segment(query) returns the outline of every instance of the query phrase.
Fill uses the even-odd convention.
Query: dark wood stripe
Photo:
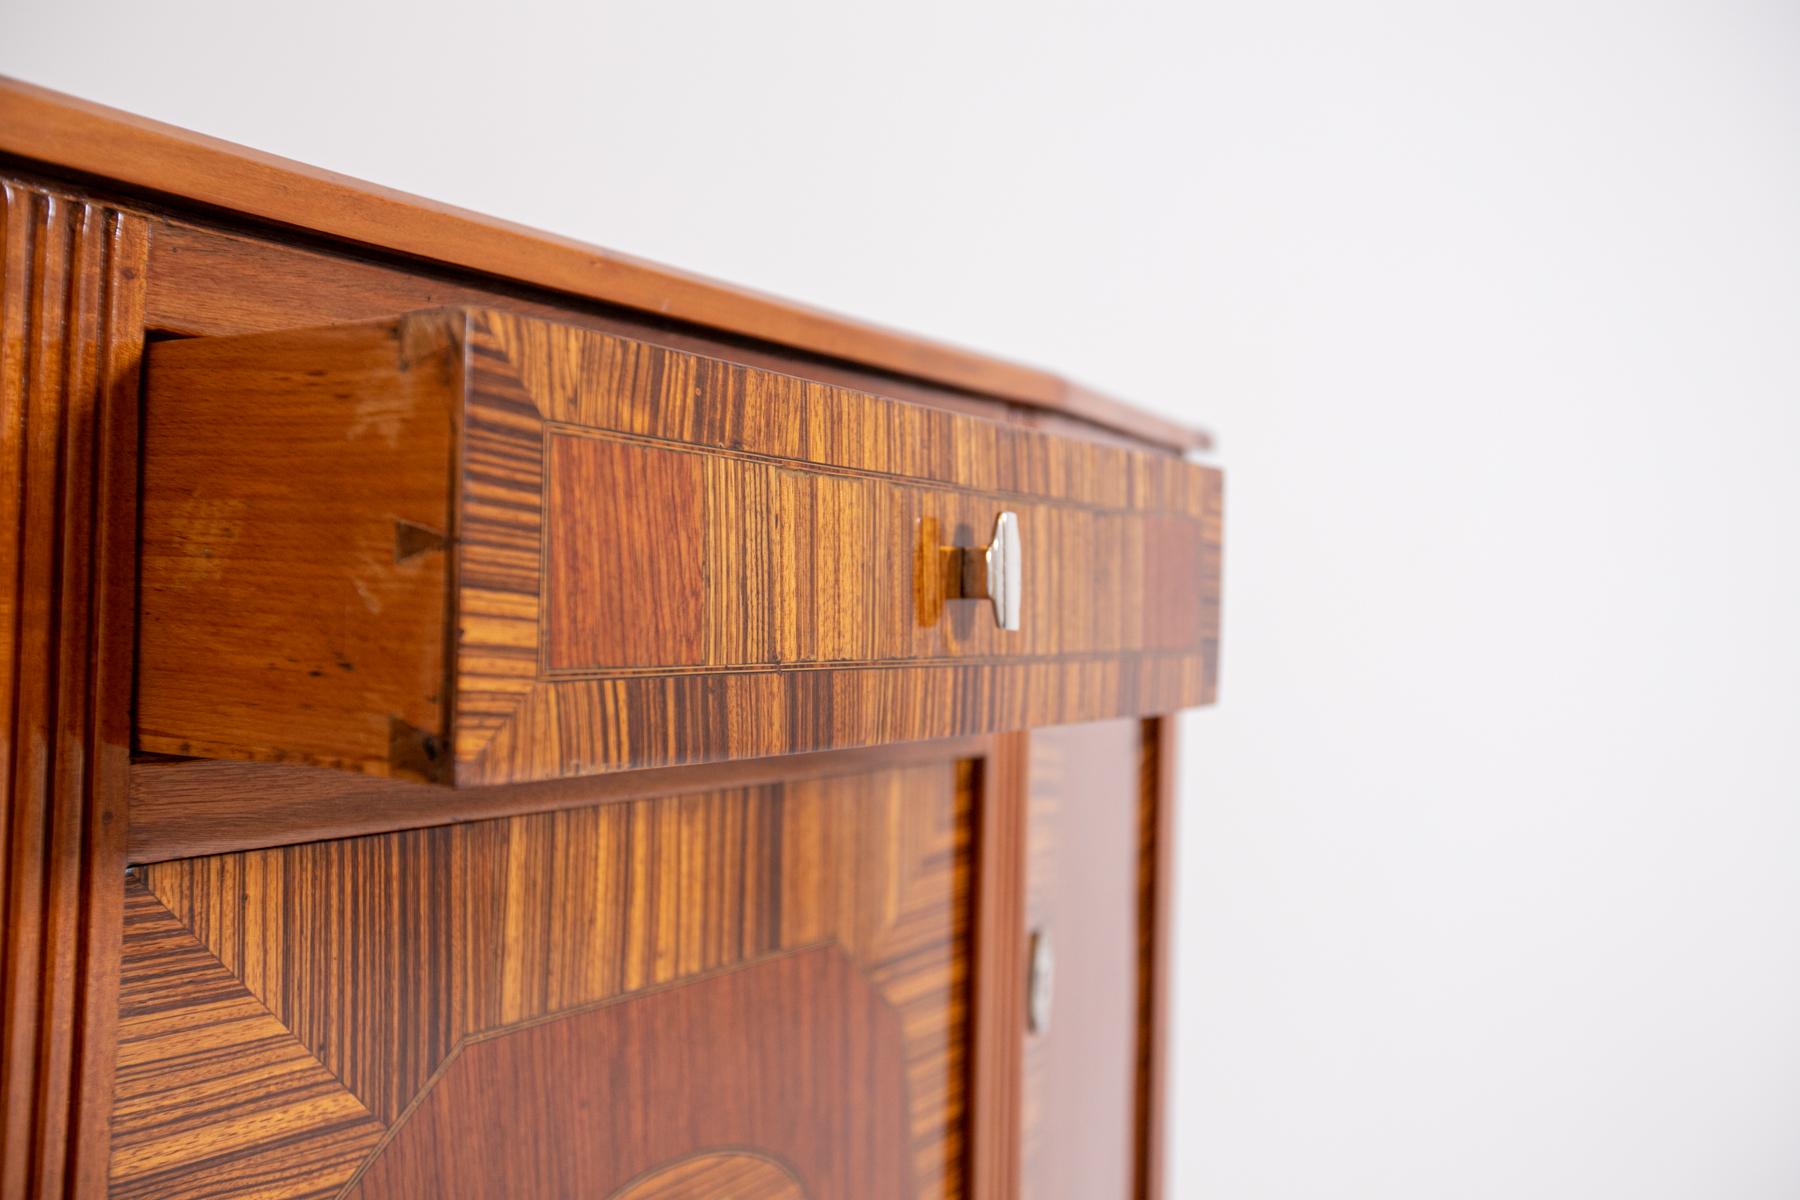
[[[1164,1119],[1168,1077],[1166,1060],[1169,1048],[1172,927],[1174,909],[1175,801],[1177,722],[1173,715],[1144,720],[1140,767],[1139,941],[1137,1098],[1135,1116],[1138,1200],[1162,1200],[1165,1150]]]

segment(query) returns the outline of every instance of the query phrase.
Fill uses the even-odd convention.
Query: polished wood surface
[[[740,1152],[722,1151],[699,1155],[653,1172],[614,1194],[611,1200],[716,1200],[720,1197],[729,1197],[733,1200],[807,1200],[803,1187],[790,1171],[772,1160]]]
[[[138,683],[138,746],[165,753],[307,762],[472,785],[829,749],[1163,710],[1209,699],[1217,655],[1220,476],[1172,458],[1000,425],[503,312],[427,313],[359,326],[163,343],[150,352],[144,513],[146,642]],[[1003,507],[1019,511],[1025,549],[1024,632],[1003,634],[970,603],[945,601],[939,547],[972,544]],[[361,478],[384,442],[396,461],[383,486],[421,497],[415,509],[347,489],[340,501],[315,457],[338,438],[356,440],[346,469]],[[321,522],[325,535],[291,534],[287,517],[361,503],[364,517]],[[260,413],[224,440],[201,437],[236,401]],[[433,438],[410,436],[411,422],[461,429],[454,461]],[[455,594],[430,598],[424,588],[454,553]],[[456,475],[455,511],[440,519],[433,487]],[[452,622],[456,640],[453,680],[436,680]],[[305,550],[304,562],[267,566],[288,542]],[[206,614],[248,610],[235,629]],[[288,454],[310,460],[291,474],[274,466]],[[223,675],[229,704],[203,701]],[[383,662],[361,661],[344,646],[369,647]],[[341,552],[319,544],[342,523]],[[394,520],[414,533],[400,550]]]
[[[709,790],[830,777],[986,754],[990,739],[971,737],[837,751],[644,770],[525,784],[453,789],[414,781],[371,777],[328,768],[215,760],[141,760],[131,772],[129,861],[140,863],[344,837]]]
[[[868,364],[831,359],[710,329],[677,324],[648,314],[562,297],[449,268],[421,267],[346,249],[257,238],[236,229],[160,212],[146,216],[153,234],[144,319],[152,330],[183,336],[218,336],[384,319],[398,313],[437,307],[503,308],[521,315],[547,318],[680,351],[796,375],[832,385],[969,414],[1067,436],[1155,452],[1176,453],[1173,448],[1059,411],[1025,406],[880,370]]]
[[[305,748],[305,761],[334,767],[435,778],[448,757],[439,751],[448,727],[449,563],[455,420],[443,397],[461,386],[461,355],[447,338],[425,336],[412,341],[369,339],[351,328],[261,336],[254,370],[230,357],[228,340],[180,343],[189,353],[148,355],[143,439],[144,471],[140,563],[139,742],[153,750],[227,758],[245,746],[277,759],[285,747]]]
[[[1027,819],[1028,736],[1016,733],[997,736],[994,751],[982,764],[982,803],[978,818],[971,1036],[973,1093],[979,1099],[972,1112],[970,1151],[971,1194],[977,1198],[1019,1196],[1022,1060],[1026,999],[1024,896]]]
[[[694,454],[687,443],[649,444],[557,430],[547,437],[544,576],[539,595],[543,671],[562,677],[648,670],[779,669],[849,663],[899,664],[1201,653],[1208,635],[1202,525],[1209,496],[1151,497],[1140,510],[1121,497],[1048,495],[1023,480],[895,482],[862,463],[841,471],[793,469],[794,459]],[[1018,513],[1026,581],[1022,630],[1002,632],[983,605],[961,606],[936,557],[944,546],[982,547],[1000,510]],[[952,461],[978,461],[986,446],[968,447],[953,429],[945,442]],[[1090,466],[1051,464],[1048,477],[1088,477]],[[857,415],[833,404],[835,419],[853,423]]]
[[[0,1197],[454,1195],[1009,1197],[1160,1192],[1173,880],[1173,709],[1213,699],[1218,647],[1220,477],[1180,459],[1205,438],[1044,375],[488,222],[0,80],[0,682],[7,714],[0,788]],[[946,584],[944,547],[979,547],[1001,506],[1019,512],[1026,539],[1027,623],[1010,636]],[[282,380],[191,383],[186,418],[139,391],[143,373],[239,334],[290,340]],[[1048,1036],[1027,1034],[1028,923],[1061,929],[1060,1003]],[[321,459],[304,465],[305,425],[271,409],[309,397]],[[153,460],[175,453],[186,474],[140,477],[140,405]],[[207,579],[230,576],[239,593],[208,608]],[[322,338],[346,339],[329,369],[311,356]],[[139,483],[149,504],[139,572]],[[1044,728],[1142,714],[1097,728]]]
[[[0,734],[0,987],[0,1196],[94,1194],[98,1153],[105,1145],[110,1091],[128,744],[136,382],[141,351],[146,226],[128,214],[0,178],[0,711],[7,715]]]
[[[1139,908],[1137,958],[1138,981],[1136,1143],[1140,1171],[1136,1193],[1139,1200],[1162,1200],[1166,1148],[1166,1113],[1174,946],[1173,923],[1176,904],[1176,797],[1178,725],[1173,715],[1144,720],[1139,767]]]
[[[1137,1172],[1136,1141],[1139,883],[1139,810],[1141,722],[1130,719],[1033,731],[1029,747],[1029,821],[1026,916],[1027,929],[1049,940],[1054,957],[1048,1026],[1025,1037],[1021,1194],[1036,1200],[1130,1200]]]
[[[636,1181],[647,1172],[681,1170],[720,1146],[747,1146],[777,1162],[816,1200],[899,1200],[912,1194],[904,1079],[904,1037],[896,1014],[839,948],[827,945],[749,964],[672,988],[657,990],[462,1046],[344,1195],[351,1200],[436,1196],[480,1198],[607,1196],[621,1193],[657,1194]],[[692,1179],[656,1191],[695,1191]]]
[[[534,1097],[497,1089],[445,1105],[446,1065],[477,1043],[531,1056],[541,1052],[527,1032],[573,1019],[588,1026],[550,1034],[592,1047],[594,1006],[665,993],[743,967],[826,946],[854,967],[893,1017],[904,1104],[888,1114],[902,1131],[915,1196],[963,1195],[972,829],[992,786],[970,761],[950,759],[901,768],[154,864],[140,869],[125,949],[121,1081],[112,1187],[117,1195],[188,1195],[180,1161],[212,1180],[261,1179],[272,1197],[334,1192],[348,1183],[369,1136],[359,1108],[388,1132],[358,1195],[433,1194],[419,1179],[432,1152],[449,1153],[443,1125],[418,1150],[404,1129],[433,1103],[431,1122],[501,1121],[503,1107],[530,1103],[546,1121],[580,1086],[573,1077]],[[199,976],[246,991],[266,1015],[234,1031],[213,1028]],[[730,1023],[707,1005],[720,1039],[709,1056],[760,1056],[759,1025]],[[845,1017],[838,992],[792,1002],[819,1029]],[[616,1115],[654,1143],[657,1112],[645,1100]],[[302,1046],[341,1093],[319,1099],[320,1075],[297,1069],[290,1041]],[[240,1093],[267,1098],[268,1110],[252,1118],[217,1098]],[[467,1124],[455,1124],[486,1172],[506,1146],[475,1147]],[[556,1111],[554,1121],[599,1120],[601,1105]],[[638,1047],[671,1056],[690,1043],[677,1035]],[[473,1067],[505,1076],[521,1067],[484,1056]],[[265,1075],[261,1059],[223,1049],[251,1043],[269,1048]],[[788,1086],[776,1079],[762,1101],[780,1111]],[[862,1194],[807,1177],[815,1195]],[[845,1038],[827,1039],[819,1054],[848,1053]],[[304,1178],[285,1184],[303,1144]],[[513,1138],[521,1166],[536,1151]],[[322,1183],[323,1162],[340,1164]]]
[[[127,884],[119,1030],[120,1047],[111,1144],[111,1196],[227,1200],[247,1196],[332,1196],[381,1140],[383,1126],[249,989],[135,878]]]
[[[364,245],[620,305],[834,358],[854,361],[1004,400],[1065,412],[1175,448],[1204,448],[1207,435],[1137,410],[1042,371],[848,319],[595,247],[337,175],[13,80],[0,79],[0,154],[45,163],[153,194]]]

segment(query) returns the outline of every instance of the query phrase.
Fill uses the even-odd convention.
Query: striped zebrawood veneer
[[[1219,651],[1222,476],[1188,457],[1210,438],[1051,375],[483,218],[0,78],[0,1196],[7,1200],[412,1200],[715,1200],[1158,1200],[1170,931],[1173,711],[1214,699]]]

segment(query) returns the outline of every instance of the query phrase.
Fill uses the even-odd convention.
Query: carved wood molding
[[[110,1110],[129,734],[137,393],[149,229],[139,216],[0,179],[0,697],[0,757],[0,915],[5,937],[0,986],[0,1193],[9,1196],[99,1195],[104,1185],[107,1116]]]

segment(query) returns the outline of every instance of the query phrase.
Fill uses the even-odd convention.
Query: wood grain
[[[1042,408],[1064,411],[1179,449],[1207,446],[1206,435],[1135,409],[1044,372],[851,320],[595,247],[369,184],[11,80],[0,80],[0,154],[46,163],[146,192],[355,243],[639,310]]]
[[[195,340],[156,346],[149,371],[145,594],[168,595],[146,635],[168,647],[145,654],[138,687],[141,749],[346,766],[447,780],[463,786],[796,753],[1166,710],[1209,699],[1216,664],[1220,535],[1218,473],[1164,456],[1056,437],[574,328],[487,310],[429,314],[321,332],[316,374],[297,374],[304,332]],[[314,464],[290,473],[269,465],[345,434],[371,386],[365,364],[435,356],[464,363],[463,374],[412,372],[401,392],[442,386],[434,400],[460,422],[460,453],[452,464],[426,439],[399,439],[397,481],[457,472],[454,596],[379,610],[352,602],[368,588],[372,537],[351,520],[325,522],[272,588],[215,537],[195,538],[190,513],[223,510],[250,546],[295,541],[278,517],[265,537],[234,479],[249,475],[274,494],[276,512],[303,512],[330,472]],[[974,603],[922,595],[942,580],[921,537],[977,546],[1001,507],[1019,511],[1027,577],[1024,633],[1003,635]],[[374,678],[406,680],[409,692],[340,678],[321,652],[334,643],[315,632],[297,641],[284,675],[258,669],[287,618],[300,630],[317,630],[324,611],[334,641],[387,649]],[[438,611],[455,611],[453,727],[433,723],[418,697],[439,660]],[[254,396],[270,425],[196,448],[193,429],[220,421],[236,395]],[[388,752],[381,730],[420,728],[433,748],[447,739],[449,761]],[[235,610],[248,588],[255,620],[230,630],[196,614]],[[219,673],[228,673],[237,703],[197,712]],[[351,526],[335,556],[328,544],[339,523]]]
[[[1164,710],[1208,700],[1216,661],[1220,476],[1178,460],[1058,438],[502,313],[470,313],[469,460],[495,463],[465,514],[461,547],[464,623],[455,744],[457,781],[494,783],[605,769],[792,753]],[[556,645],[557,593],[544,591],[545,566],[528,558],[547,524],[596,522],[550,479],[530,423],[536,413],[552,446],[573,438],[621,439],[707,458],[707,644],[713,657],[695,673],[637,674],[605,664],[585,669],[545,662],[545,642]],[[938,497],[941,526],[966,545],[1003,505],[1038,514],[1027,570],[1026,636],[1012,646],[961,603],[957,619],[919,629],[913,621],[916,517],[928,515],[896,498]],[[1191,553],[1150,542],[1156,534],[1197,542]],[[1188,562],[1193,573],[1174,587],[1168,561]],[[643,506],[634,519],[657,525],[667,511]],[[631,576],[583,583],[629,588]],[[1161,592],[1144,588],[1152,569]]]
[[[800,1182],[786,1168],[770,1159],[744,1153],[723,1151],[698,1155],[652,1172],[616,1192],[609,1200],[802,1200],[808,1200]]]
[[[970,1193],[977,1198],[1020,1196],[1021,1085],[1026,1003],[1026,945],[1024,920],[1027,807],[1028,736],[1021,733],[998,736],[993,754],[984,762],[977,833],[977,879],[971,1024],[971,1087],[973,1098],[970,1149]]]
[[[0,1195],[93,1195],[104,1150],[111,1081],[116,959],[121,913],[117,881],[124,861],[135,470],[135,388],[141,347],[146,226],[134,216],[0,179],[0,582],[0,789]]]
[[[148,354],[143,449],[147,463],[142,501],[138,731],[139,743],[175,753],[228,757],[245,744],[278,758],[283,746],[305,747],[307,762],[436,778],[448,732],[449,542],[452,534],[451,468],[460,409],[445,400],[461,388],[461,346],[439,322],[423,317],[389,324],[378,338],[351,327],[260,337],[255,362],[244,364],[230,339],[182,342],[179,353]]]
[[[184,336],[219,336],[385,319],[396,313],[439,307],[501,308],[646,342],[676,351],[723,358],[764,369],[803,376],[828,384],[1073,437],[1145,451],[1176,452],[1168,446],[1054,410],[1024,406],[883,371],[871,366],[773,346],[718,330],[678,324],[649,314],[547,293],[445,267],[397,262],[368,253],[257,237],[218,224],[154,214],[148,218],[154,230],[145,321],[153,329]]]
[[[464,1044],[345,1195],[352,1200],[452,1195],[479,1198],[605,1196],[668,1164],[683,1166],[718,1146],[745,1146],[778,1163],[814,1200],[897,1200],[914,1194],[908,1157],[903,1038],[897,1016],[839,948],[827,946],[784,955]]]
[[[548,435],[546,537],[539,619],[543,642],[540,673],[563,679],[650,669],[775,669],[835,664],[1028,659],[1193,650],[1205,639],[1202,604],[1169,602],[1202,586],[1200,518],[1039,502],[1005,491],[913,485],[871,475],[807,469],[752,458],[556,431]],[[1026,587],[1023,630],[1003,633],[979,604],[952,604],[948,620],[917,619],[958,598],[939,572],[919,572],[910,533],[936,528],[942,545],[982,546],[1003,507],[1019,516]]]
[[[141,870],[146,891],[384,1128],[403,1128],[432,1079],[469,1042],[819,945],[838,946],[892,1010],[903,1039],[906,1104],[899,1113],[917,1196],[963,1195],[967,1000],[975,773],[966,761],[942,760],[857,774],[634,801],[359,838],[153,864]],[[209,1123],[219,1122],[229,1171],[276,1179],[294,1126],[271,1123],[268,1141],[241,1145],[210,1098],[230,1085],[202,1072],[158,1078],[153,1069],[133,1084],[158,1104],[114,1113],[123,1143],[154,1137],[159,1122],[186,1122],[196,1151],[212,1145]],[[155,959],[166,951],[146,926],[126,940],[125,1005],[151,1002],[140,990],[160,987]],[[114,1159],[113,1187],[122,1194],[146,1184],[129,1164]],[[183,1031],[144,1053],[150,1063],[175,1061]],[[717,1052],[756,1054],[756,1038],[745,1035]],[[123,1052],[139,1054],[133,1025]]]
[[[331,1196],[376,1146],[384,1128],[329,1070],[135,879],[126,886],[125,946],[115,1124],[111,1153],[114,1198],[235,1198],[249,1196]]]
[[[1167,710],[1212,698],[1217,660],[1220,481],[1174,454],[1205,438],[1036,371],[846,321],[237,150],[0,80],[0,1196],[336,1196],[381,1146],[395,1193],[457,1192],[420,1183],[466,1150],[471,1179],[577,1172],[585,1194],[864,1194],[909,1175],[922,1195],[1112,1194],[1117,1055],[1063,1099],[1060,1174],[1047,1176],[1031,1097],[1019,1087],[1045,1077],[1022,1040],[1026,780],[1065,735],[975,734]],[[493,1096],[527,1097],[546,1127],[593,1131],[594,1099],[543,1067],[636,1044],[666,1051],[621,1068],[651,1089],[691,1087],[693,1072],[664,1066],[735,1054],[740,1081],[776,1078],[753,1060],[770,1045],[796,1076],[838,1082],[885,1055],[905,1100],[838,1105],[812,1123],[891,1115],[905,1170],[790,1170],[747,1146],[669,1145],[667,1161],[586,1175],[588,1162],[494,1135],[517,1105],[471,1122]],[[291,763],[128,762],[136,576],[137,382],[145,335],[292,334],[331,321],[386,322],[379,397],[345,358],[330,369],[290,352],[281,385],[209,387],[216,408],[165,438],[151,404],[150,442],[188,455],[185,475],[150,485],[159,557],[145,577],[150,711],[174,714],[188,752],[237,754],[241,720],[261,724],[262,757],[351,765],[390,780]],[[1131,1155],[1140,1196],[1161,1186],[1172,822],[1170,726],[1143,725],[1137,867]],[[942,543],[977,544],[997,503],[1021,514],[1034,607],[1022,635],[1002,639],[919,568]],[[309,467],[292,422],[261,420],[277,396],[310,394],[315,415],[348,418]],[[1115,851],[1119,812],[1062,773],[1082,838]],[[1095,1045],[1120,1041],[1120,986],[1099,974],[1069,986],[1095,1000]],[[225,479],[257,496],[253,538],[202,486]],[[131,852],[157,864],[118,885],[127,852],[126,779],[146,820]],[[277,448],[235,476],[210,447],[266,440]],[[251,598],[207,611],[204,579],[228,568]],[[615,1142],[648,1145],[631,1123],[665,1120],[643,1105],[611,1109]],[[236,663],[157,692],[158,681],[222,652]],[[1084,915],[1094,930],[1122,884],[1109,868]],[[470,1087],[463,1071],[513,1072],[504,1088]],[[411,376],[415,403],[394,406],[387,376]],[[449,304],[468,311],[397,322],[392,314]],[[393,471],[396,448],[425,466]]]
[[[1139,1200],[1161,1200],[1166,1159],[1166,1118],[1169,1040],[1172,1023],[1171,992],[1173,974],[1176,840],[1177,724],[1171,715],[1144,720],[1139,786],[1138,1042],[1135,1120],[1138,1173],[1135,1194]]]
[[[1037,1200],[1130,1200],[1138,1167],[1134,1108],[1138,1095],[1139,951],[1139,854],[1141,722],[1127,719],[1032,731],[1029,750],[1029,837],[1026,914],[1028,928],[1049,939],[1055,957],[1049,1025],[1025,1038],[1022,1137],[1022,1194]]]
[[[543,585],[557,618],[544,628],[544,661],[550,670],[601,663],[627,668],[705,662],[708,654],[708,462],[700,456],[631,443],[585,438],[551,437],[545,469],[551,491]]]
[[[527,784],[451,789],[413,781],[377,778],[327,768],[214,760],[153,760],[135,763],[131,772],[129,862],[142,863],[588,806],[596,804],[837,776],[985,754],[990,740],[975,737],[638,771]]]

